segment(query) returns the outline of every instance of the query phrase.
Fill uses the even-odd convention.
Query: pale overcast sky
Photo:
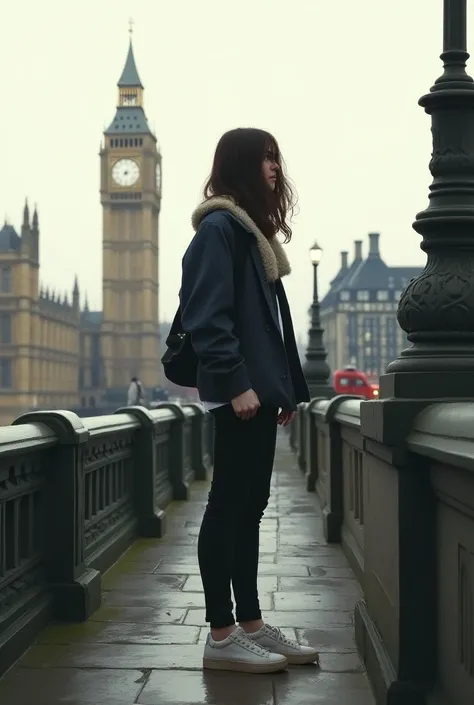
[[[416,102],[441,73],[442,0],[227,0],[172,0],[168,2],[144,0],[83,0],[79,5],[52,0],[19,0],[4,7],[0,51],[2,99],[0,122],[3,139],[0,178],[0,210],[19,228],[25,196],[38,205],[41,231],[41,280],[61,291],[70,290],[76,271],[93,308],[101,307],[101,209],[99,199],[99,147],[103,130],[113,118],[117,99],[116,85],[128,50],[128,18],[133,15],[135,57],[145,89],[145,110],[162,148],[164,193],[160,230],[160,318],[169,318],[176,309],[181,257],[192,235],[190,217],[210,168],[213,151],[222,132],[237,126],[257,126],[273,132],[278,140],[299,194],[300,212],[294,223],[294,239],[288,250],[294,272],[287,285],[298,333],[305,335],[311,292],[311,269],[307,251],[315,238],[325,250],[319,274],[323,291],[338,269],[340,249],[353,250],[353,240],[366,237],[369,231],[381,231],[382,253],[388,264],[424,264],[418,236],[410,227],[416,213],[426,207],[429,183],[430,121]]]

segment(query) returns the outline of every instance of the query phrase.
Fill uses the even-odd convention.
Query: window
[[[357,294],[357,300],[360,301],[369,301],[369,291],[364,290],[362,291],[358,291]]]
[[[12,384],[12,365],[11,360],[3,357],[0,361],[0,388],[11,388]]]
[[[381,290],[377,292],[377,300],[380,301],[388,301],[389,299],[389,293],[390,292]]]
[[[11,314],[0,314],[0,342],[3,344],[10,344],[12,336],[11,333],[12,328],[11,323]]]
[[[12,282],[12,272],[10,267],[2,267],[0,274],[0,285],[2,293],[7,293],[11,292]]]
[[[350,292],[348,291],[342,291],[340,294],[340,300],[343,301],[349,301],[350,299]]]
[[[345,387],[349,386],[349,379],[345,377],[341,377],[339,381],[339,383],[341,387]]]

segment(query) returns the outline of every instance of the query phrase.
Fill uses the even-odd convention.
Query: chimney
[[[369,233],[369,256],[376,257],[380,257],[379,243],[380,233]]]
[[[341,251],[341,269],[347,269],[348,265],[348,252],[346,251]]]
[[[358,241],[354,241],[355,249],[355,257],[354,255],[355,260],[362,260],[362,246],[363,244],[361,240],[356,240]]]

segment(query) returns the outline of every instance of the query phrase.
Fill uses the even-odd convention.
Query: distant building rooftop
[[[82,311],[81,322],[83,326],[92,327],[100,327],[103,317],[103,311]]]
[[[139,106],[121,106],[116,109],[116,114],[112,122],[105,132],[106,135],[124,135],[153,134],[148,124],[143,108]]]
[[[0,252],[17,251],[20,249],[21,241],[20,237],[13,226],[5,223],[0,232]]]
[[[354,261],[349,265],[347,252],[341,252],[341,267],[336,276],[332,281],[328,292],[322,300],[321,305],[322,310],[332,308],[339,300],[339,295],[341,291],[353,292],[363,290],[373,291],[378,290],[403,290],[412,278],[416,277],[422,272],[422,267],[390,267],[381,259],[379,245],[380,237],[379,233],[370,233],[369,238],[369,254],[364,260],[362,252],[362,240],[355,241]]]

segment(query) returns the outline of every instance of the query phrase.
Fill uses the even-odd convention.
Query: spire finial
[[[130,39],[132,38],[133,32],[133,28],[135,23],[132,17],[130,17],[129,22],[129,31]]]

